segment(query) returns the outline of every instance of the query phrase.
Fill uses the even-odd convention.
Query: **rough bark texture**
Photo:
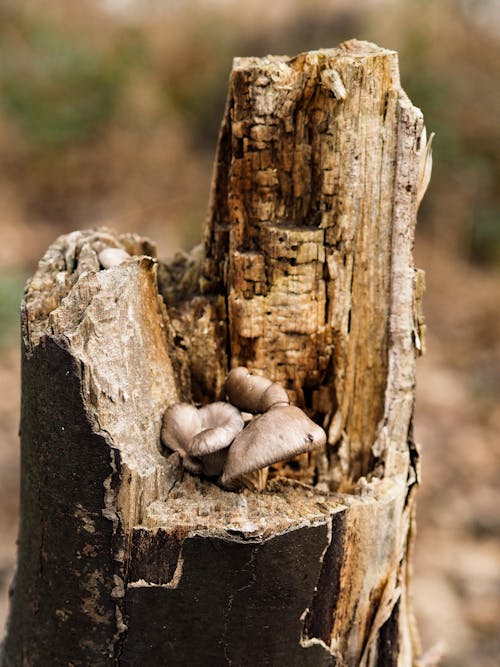
[[[411,437],[415,357],[422,346],[423,322],[420,306],[424,280],[411,264],[419,171],[424,146],[422,118],[400,88],[396,53],[354,40],[333,49],[298,56],[236,59],[217,153],[210,209],[203,246],[168,263],[155,262],[152,243],[131,235],[118,237],[107,230],[73,233],[58,240],[48,251],[28,286],[23,304],[22,504],[18,565],[2,667],[58,665],[346,665],[412,665],[418,651],[409,596],[414,497],[419,459]],[[292,399],[328,430],[327,451],[273,467],[265,492],[226,492],[211,482],[182,473],[178,455],[162,451],[159,436],[163,410],[180,399],[204,403],[221,398],[224,376],[235,365],[247,365],[283,383]],[[133,257],[117,267],[100,271],[97,253],[107,246],[124,247]]]

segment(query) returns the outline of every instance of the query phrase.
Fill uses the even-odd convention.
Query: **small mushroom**
[[[275,406],[280,405],[284,406],[289,405],[289,399],[286,391],[281,384],[277,382],[272,382],[264,392],[260,400],[260,408],[259,412],[264,412],[268,409]]]
[[[236,437],[229,450],[221,480],[222,485],[228,488],[236,488],[239,484],[238,478],[252,472],[281,461],[287,460],[300,454],[322,448],[326,443],[326,434],[322,428],[314,422],[299,408],[295,406],[276,405],[257,417],[240,433]]]
[[[208,476],[218,476],[222,473],[227,455],[227,449],[237,434],[243,428],[244,422],[239,410],[229,403],[217,402],[198,409],[194,406],[186,403],[178,403],[169,407],[164,415],[161,436],[163,443],[170,449],[179,453],[182,459],[184,467],[190,472],[198,474],[202,473]]]
[[[243,419],[239,410],[229,403],[221,402],[216,402],[200,408],[198,412],[201,419],[201,429],[191,440],[188,447],[190,454],[198,457],[202,457],[226,448],[231,444],[238,433],[243,429],[244,423]]]
[[[237,367],[230,371],[225,381],[224,388],[229,401],[241,410],[253,413],[260,413],[264,412],[275,405],[289,405],[289,401],[288,396],[284,388],[278,382],[273,382],[269,379],[263,376],[252,374],[246,367]]]
[[[124,262],[127,259],[131,257],[124,249],[120,248],[115,248],[109,247],[102,250],[98,255],[98,259],[100,264],[104,269],[108,269],[112,267],[117,266]]]
[[[191,472],[200,472],[202,467],[200,462],[195,461],[190,457],[189,444],[193,437],[203,429],[201,415],[196,407],[187,403],[176,403],[168,408],[164,414],[161,432],[161,439],[164,445],[170,449],[179,453],[183,461],[184,467]]]

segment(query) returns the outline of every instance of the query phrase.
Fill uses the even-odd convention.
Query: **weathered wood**
[[[25,665],[358,665],[411,665],[418,652],[408,592],[418,457],[411,435],[415,361],[423,331],[420,303],[423,282],[411,263],[420,165],[425,146],[422,117],[400,89],[396,53],[354,40],[337,48],[290,58],[236,59],[215,164],[213,190],[203,246],[168,263],[154,261],[154,245],[133,235],[118,237],[107,230],[71,233],[51,246],[27,288],[23,308],[22,511],[17,572],[2,667]],[[292,399],[328,430],[327,451],[273,467],[265,492],[228,492],[209,481],[182,472],[179,456],[162,450],[159,438],[161,418],[167,406],[179,400],[205,403],[220,398],[227,369],[244,364],[282,382]],[[100,271],[98,252],[109,246],[124,248],[132,257],[119,266]]]

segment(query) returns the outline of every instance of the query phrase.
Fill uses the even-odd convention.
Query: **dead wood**
[[[426,150],[422,117],[400,88],[396,53],[354,40],[336,48],[297,56],[235,59],[219,142],[209,214],[202,246],[169,262],[157,262],[152,242],[103,230],[71,233],[51,246],[28,285],[23,303],[22,508],[17,572],[2,666],[91,665],[412,665],[418,651],[409,594],[413,517],[419,459],[412,438],[415,359],[422,346],[423,322],[420,308],[423,280],[413,267],[412,250],[422,156]],[[222,398],[222,386],[227,370],[240,364],[262,372],[285,385],[291,399],[328,431],[327,450],[273,467],[265,492],[228,493],[212,482],[183,473],[178,455],[163,451],[159,439],[162,412],[177,400],[205,403]],[[133,257],[119,265],[102,271],[97,253],[109,246],[123,248]]]

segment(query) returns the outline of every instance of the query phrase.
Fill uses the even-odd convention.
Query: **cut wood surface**
[[[422,117],[400,88],[396,53],[353,40],[338,47],[297,56],[235,59],[218,147],[209,212],[202,246],[168,261],[157,261],[152,241],[103,229],[71,233],[52,244],[29,283],[23,300],[22,493],[18,567],[1,667],[61,665],[312,665],[413,665],[419,650],[412,619],[409,588],[418,456],[412,437],[415,360],[423,344],[422,275],[413,268],[412,248],[425,143]],[[326,450],[273,466],[265,490],[234,493],[183,471],[179,456],[160,445],[161,418],[167,407],[180,400],[201,404],[223,399],[223,381],[230,368],[243,365],[284,384],[292,403],[302,407],[329,434]],[[104,271],[97,255],[107,247],[123,248],[131,258]]]

